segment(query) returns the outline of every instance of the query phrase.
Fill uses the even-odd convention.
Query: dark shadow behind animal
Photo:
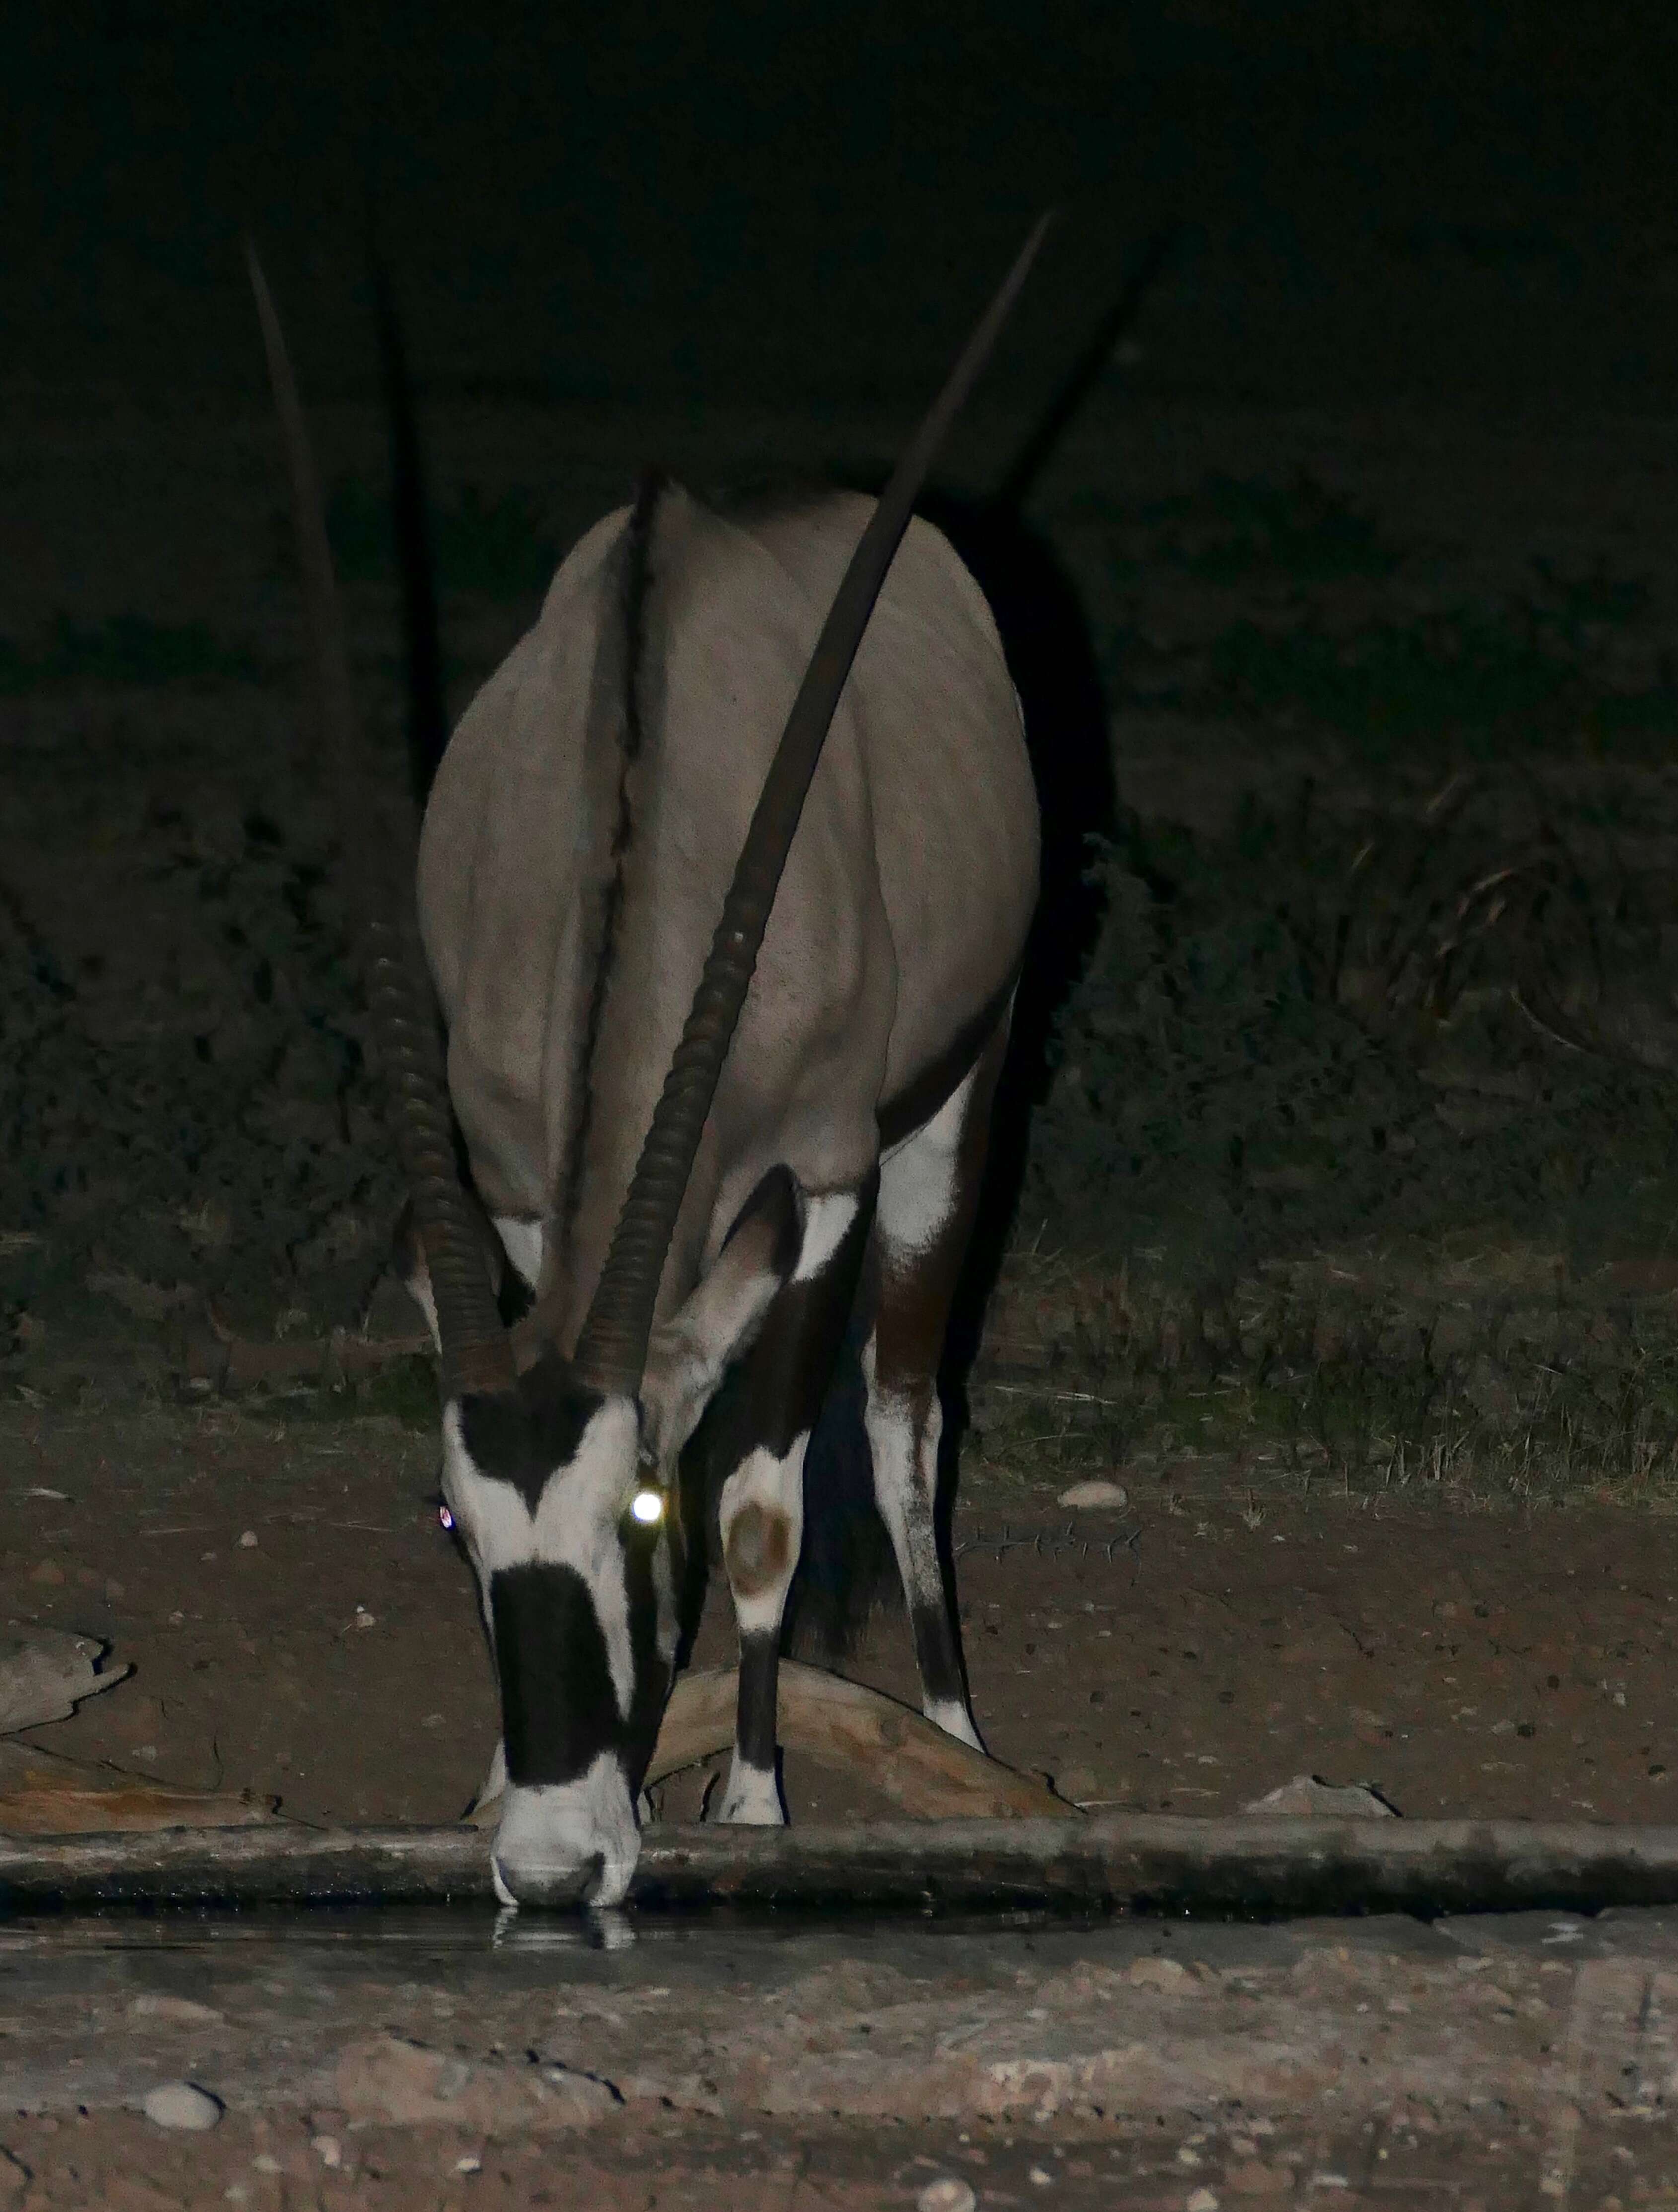
[[[1022,1183],[1033,1110],[1048,1090],[1055,1024],[1100,931],[1105,901],[1090,870],[1090,838],[1113,836],[1118,825],[1109,702],[1079,592],[1051,542],[1028,519],[1025,508],[1066,431],[1093,392],[1176,252],[1179,233],[1172,225],[1151,236],[990,495],[978,500],[933,491],[917,510],[944,532],[979,583],[993,611],[1021,703],[1042,821],[1042,891],[1017,994],[1010,1042],[992,1114],[982,1204],[948,1329],[940,1379],[945,1409],[936,1522],[947,1595],[954,1600],[950,1528],[959,1447],[970,1422],[967,1384]],[[866,1282],[807,1458],[805,1542],[788,1608],[787,1648],[830,1660],[853,1650],[873,1608],[900,1598],[889,1541],[873,1503],[859,1358],[867,1334]],[[855,488],[878,491],[878,482],[855,481]]]

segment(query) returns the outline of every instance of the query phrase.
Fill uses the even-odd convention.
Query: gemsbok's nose
[[[594,1902],[600,1888],[605,1864],[605,1854],[597,1850],[581,1862],[567,1864],[528,1857],[515,1858],[497,1850],[492,1856],[498,1892],[505,1893],[503,1901],[512,1901],[522,1906],[568,1907]]]
[[[577,1783],[554,1785],[509,1785],[492,1850],[492,1864],[497,1893],[503,1903],[536,1906],[615,1905],[623,1900],[633,1874],[640,1844],[632,1802],[617,1760],[603,1754]]]

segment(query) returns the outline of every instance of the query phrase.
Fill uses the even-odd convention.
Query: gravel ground
[[[0,2183],[19,2207],[568,2204],[910,2207],[942,2176],[966,2181],[978,2204],[1134,2205],[1204,2212],[1250,2201],[1606,2208],[1655,2201],[1678,2179],[1669,2085],[1678,2049],[1678,1924],[1669,1914],[1567,1920],[1301,1923],[1285,1929],[1141,1924],[1093,1929],[652,1925],[627,1948],[603,1947],[575,1925],[426,1917],[307,1927],[82,1921],[5,1929],[7,2015],[0,2019]],[[208,2134],[167,2131],[137,2114],[149,2091],[176,2079],[197,2083],[227,2114]]]

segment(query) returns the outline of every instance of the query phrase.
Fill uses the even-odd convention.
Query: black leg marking
[[[802,1539],[803,1451],[821,1407],[851,1308],[869,1230],[876,1181],[872,1177],[856,1194],[855,1210],[826,1266],[808,1279],[787,1281],[772,1301],[745,1364],[722,1463],[731,1469],[723,1486],[718,1517],[724,1558],[742,1636],[735,1762],[722,1807],[723,1819],[761,1821],[782,1817],[774,1784],[777,1657],[783,1614]]]
[[[778,1667],[778,1642],[774,1635],[760,1631],[742,1635],[740,1647],[739,1692],[736,1754],[749,1766],[772,1772],[775,1765]]]
[[[966,1691],[951,1583],[938,1543],[935,1516],[942,1417],[936,1384],[948,1320],[976,1212],[984,1163],[990,1105],[1007,1044],[1005,1019],[985,1042],[966,1084],[885,1169],[875,1241],[877,1280],[874,1328],[863,1364],[868,1389],[867,1422],[879,1506],[892,1537],[909,1607],[925,1712],[949,1731],[977,1743]]]

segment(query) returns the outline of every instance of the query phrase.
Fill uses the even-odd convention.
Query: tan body
[[[448,1024],[450,1086],[480,1194],[493,1217],[542,1225],[541,1304],[549,1332],[567,1345],[584,1314],[778,736],[829,602],[873,503],[847,494],[730,520],[673,489],[660,501],[650,540],[639,690],[644,740],[627,779],[629,828],[603,994],[594,1002],[620,817],[627,683],[621,623],[627,509],[603,518],[560,568],[537,623],[471,704],[445,757],[425,817],[418,879],[422,932]],[[911,524],[868,627],[806,804],[663,1276],[661,1316],[681,1306],[766,1169],[783,1163],[807,1193],[856,1186],[879,1157],[881,1112],[924,1092],[928,1115],[964,1075],[1006,1006],[1037,896],[1038,816],[1016,701],[988,605],[946,539],[918,520]]]

